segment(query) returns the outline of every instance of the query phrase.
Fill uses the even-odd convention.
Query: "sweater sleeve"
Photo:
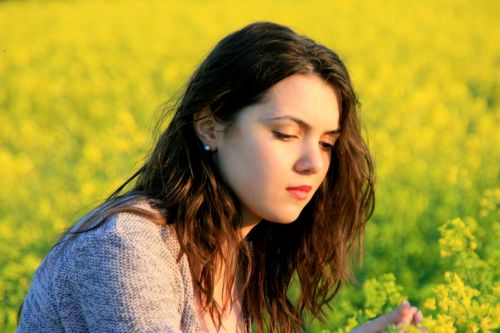
[[[86,240],[74,249],[72,259],[67,262],[64,272],[65,276],[59,289],[60,313],[64,316],[79,316],[80,322],[85,323],[85,330],[106,332],[181,332],[182,306],[184,295],[179,283],[179,271],[176,267],[175,256],[165,257],[164,253],[158,249],[160,245],[142,236],[134,238],[115,233],[107,233]],[[73,304],[77,304],[78,313],[64,313],[64,309],[75,308]],[[65,302],[71,302],[72,306],[65,307]],[[71,327],[65,328],[71,331]]]

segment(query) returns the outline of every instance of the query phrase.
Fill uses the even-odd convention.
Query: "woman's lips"
[[[312,187],[307,185],[302,185],[300,186],[292,187],[288,187],[286,190],[293,196],[298,199],[303,200],[307,198],[308,196],[309,191],[313,188]]]

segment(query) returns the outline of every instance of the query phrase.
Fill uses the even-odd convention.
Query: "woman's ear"
[[[221,124],[216,121],[213,116],[211,112],[207,107],[197,112],[193,116],[194,124],[194,128],[196,133],[204,146],[209,145],[208,150],[215,151],[217,148],[217,139],[220,134]]]

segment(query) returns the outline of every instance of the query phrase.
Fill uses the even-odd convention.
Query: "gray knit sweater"
[[[193,286],[187,259],[184,255],[179,263],[175,262],[180,247],[174,229],[170,226],[158,225],[142,217],[126,213],[119,213],[97,229],[83,233],[71,241],[57,245],[43,261],[33,277],[30,289],[25,299],[17,332],[200,332],[200,327],[193,296]]]

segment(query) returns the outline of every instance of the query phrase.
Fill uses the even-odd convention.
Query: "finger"
[[[415,324],[417,324],[421,322],[423,318],[423,315],[421,311],[418,311],[414,314],[412,322]]]
[[[398,324],[402,315],[410,306],[409,302],[405,300],[405,301],[400,304],[400,306],[391,312],[385,315],[384,315],[390,324]]]
[[[407,325],[411,324],[413,318],[415,313],[417,312],[417,308],[415,307],[404,307],[401,311],[399,315],[399,317],[396,323],[394,324],[403,325]]]

